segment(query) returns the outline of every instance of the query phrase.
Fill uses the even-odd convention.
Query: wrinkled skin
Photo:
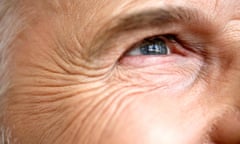
[[[22,144],[169,144],[240,144],[240,22],[240,0],[234,0],[118,0],[64,0],[55,3],[50,0],[24,0],[20,2],[29,10],[28,17],[28,25],[15,42],[14,49],[14,58],[11,70],[15,73],[11,76],[13,85],[6,95],[6,108],[5,125],[12,130],[12,138]],[[152,10],[160,8],[168,9],[177,8],[190,9],[195,12],[194,17],[186,21],[173,22],[170,26],[149,26],[128,30],[113,31],[109,36],[104,32],[115,24],[121,17],[145,10]],[[123,54],[130,50],[132,45],[147,37],[165,34],[177,35],[188,43],[193,43],[192,47],[197,47],[194,43],[198,44],[206,51],[202,52],[192,50],[183,46],[181,41],[179,45],[187,53],[176,52],[166,56],[128,56]]]

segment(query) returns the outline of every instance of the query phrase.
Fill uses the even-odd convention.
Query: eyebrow
[[[195,9],[189,8],[180,7],[172,8],[174,7],[167,8],[161,8],[149,10],[150,9],[144,10],[123,16],[117,16],[114,18],[101,29],[100,30],[93,41],[94,45],[92,46],[90,54],[95,55],[92,53],[101,53],[101,51],[106,51],[106,42],[107,44],[110,39],[112,39],[118,35],[123,32],[140,29],[143,28],[153,26],[158,27],[162,27],[167,26],[174,23],[180,23],[186,25],[196,25],[197,28],[201,22],[202,23],[207,25],[209,24],[209,20],[205,17],[204,18],[204,14],[200,14],[200,11]],[[108,26],[109,27],[105,28],[107,24]]]
[[[146,10],[128,15],[123,17],[118,18],[115,23],[111,24],[113,25],[110,29],[110,31],[115,31],[113,30],[121,31],[125,30],[136,29],[143,26],[150,25],[160,25],[158,24],[164,25],[175,22],[186,22],[197,21],[196,16],[198,17],[199,15],[197,10],[193,9],[179,7],[177,8],[168,8],[166,9],[162,8],[150,10]]]

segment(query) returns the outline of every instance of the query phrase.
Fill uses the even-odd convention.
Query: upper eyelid
[[[91,55],[95,57],[101,55],[103,56],[107,54],[106,52],[115,51],[122,51],[122,53],[124,53],[133,47],[133,45],[138,43],[142,41],[147,38],[151,37],[160,36],[170,35],[174,35],[182,31],[182,27],[178,25],[174,26],[170,25],[167,27],[163,27],[165,28],[155,26],[157,27],[150,26],[138,29],[132,30],[134,31],[128,31],[119,33],[116,35],[108,39],[101,41],[100,43],[96,43],[97,45],[92,46],[92,52],[88,53]],[[119,56],[118,58],[122,57],[123,56]],[[118,45],[118,46],[115,45],[119,44]],[[95,56],[94,53],[96,54]]]

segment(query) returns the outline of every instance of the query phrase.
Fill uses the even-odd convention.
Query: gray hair
[[[18,0],[0,0],[0,144],[10,144],[10,135],[11,137],[10,131],[4,125],[4,108],[6,105],[6,99],[5,95],[11,84],[10,83],[10,71],[7,69],[9,68],[12,55],[11,53],[12,49],[12,46],[14,41],[18,35],[23,29],[23,20],[20,12],[20,8],[18,4],[17,5]]]

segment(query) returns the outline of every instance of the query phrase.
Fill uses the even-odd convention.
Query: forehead
[[[105,28],[109,26],[108,24],[112,22],[114,18],[117,19],[122,16],[140,12],[144,10],[150,10],[162,8],[162,9],[175,8],[179,7],[189,9],[197,10],[200,14],[205,16],[211,21],[215,23],[221,23],[221,25],[224,25],[233,19],[240,19],[240,0],[210,0],[169,0],[130,0],[42,0],[40,1],[24,0],[25,4],[33,10],[36,14],[41,15],[36,17],[38,22],[44,23],[45,20],[48,28],[50,23],[53,25],[58,23],[67,27],[74,26],[74,31],[77,31],[80,36],[79,36],[83,41],[82,43],[89,41],[92,41],[93,37],[98,34],[98,32]]]
[[[238,15],[240,8],[240,0],[210,0],[212,1],[206,0],[162,0],[116,0],[78,0],[44,0],[40,1],[24,0],[26,4],[32,7],[39,8],[37,12],[46,11],[46,9],[51,9],[54,11],[71,11],[80,18],[85,18],[86,21],[91,19],[93,17],[98,18],[96,17],[101,17],[101,19],[115,16],[116,15],[128,12],[140,10],[146,8],[167,7],[165,6],[178,7],[187,7],[197,9],[208,14],[215,15],[213,14],[220,13],[226,14],[230,13]]]

